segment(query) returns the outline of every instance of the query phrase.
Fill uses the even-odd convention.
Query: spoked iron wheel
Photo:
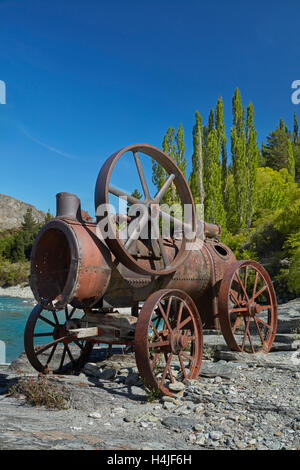
[[[230,266],[222,281],[219,292],[219,317],[222,333],[229,347],[233,350],[241,352],[248,352],[252,353],[263,352],[267,353],[271,348],[275,337],[277,325],[277,303],[276,296],[271,279],[266,271],[260,264],[255,261],[250,260],[248,261],[239,261]]]
[[[129,269],[139,274],[154,275],[163,275],[173,273],[186,259],[191,252],[187,249],[187,244],[194,241],[196,233],[196,213],[193,198],[188,184],[182,172],[168,155],[157,148],[146,144],[138,144],[125,147],[111,155],[104,163],[98,175],[95,191],[95,208],[98,222],[103,220],[108,229],[107,233],[111,235],[104,238],[106,243],[117,259]],[[138,199],[131,194],[116,187],[112,180],[114,168],[123,161],[123,155],[132,170],[132,177],[136,172],[139,177],[139,182],[144,194],[144,198]],[[117,226],[114,214],[109,209],[110,196],[115,196],[120,204],[120,200],[126,200],[131,206],[135,207],[140,216],[127,226],[128,232],[125,236]],[[156,194],[151,194],[145,175],[144,170],[147,160],[155,162],[167,178],[164,184]],[[185,222],[171,215],[164,207],[163,201],[170,187],[175,187],[178,194],[180,208],[190,209],[185,212]],[[165,240],[162,228],[165,222],[172,225],[182,232],[181,242],[176,250],[171,250]],[[149,236],[154,245],[152,258],[148,260],[134,254],[132,250],[136,240],[149,240]],[[101,207],[108,208],[103,213]],[[144,231],[148,231],[147,236]]]
[[[196,378],[199,374],[202,358],[203,349],[202,326],[198,311],[193,301],[184,291],[164,289],[153,293],[143,305],[137,321],[135,333],[135,354],[138,370],[146,386],[157,389],[164,394],[172,396],[173,392],[169,388],[169,384],[189,378]]]
[[[72,336],[68,335],[66,328],[66,322],[75,316],[75,307],[69,311],[67,306],[63,311],[50,310],[44,308],[41,304],[37,304],[32,311],[28,319],[25,329],[24,339],[25,351],[28,359],[32,366],[38,371],[42,373],[58,373],[75,372],[79,370],[87,360],[93,348],[93,343],[83,340],[79,340]]]

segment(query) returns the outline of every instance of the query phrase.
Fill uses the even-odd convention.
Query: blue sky
[[[196,109],[207,120],[210,109],[215,106],[219,94],[223,96],[226,130],[229,138],[232,121],[231,102],[234,89],[239,86],[245,107],[251,99],[254,105],[259,144],[277,125],[281,116],[292,128],[294,111],[300,116],[300,105],[294,105],[291,100],[293,80],[300,80],[300,48],[299,41],[300,4],[297,0],[234,1],[171,1],[71,0],[46,2],[41,0],[0,1],[0,79],[6,83],[6,105],[0,105],[0,192],[28,202],[43,210],[55,212],[55,193],[65,191],[75,193],[81,198],[82,206],[94,215],[93,199],[95,182],[102,163],[113,152],[126,145],[141,142],[161,147],[163,137],[169,125],[177,128],[182,123],[185,133],[188,175],[191,169],[192,131]],[[114,182],[120,187],[126,190],[127,174],[120,172]]]

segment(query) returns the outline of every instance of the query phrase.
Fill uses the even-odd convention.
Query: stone
[[[99,376],[100,379],[107,380],[112,380],[116,377],[117,371],[115,368],[106,368],[108,369],[104,369]]]
[[[212,431],[209,433],[209,437],[213,440],[220,440],[223,436],[222,432],[216,431]]]
[[[207,361],[205,362],[203,361],[201,366],[199,375],[202,376],[212,378],[218,377],[223,378],[230,379],[232,376],[232,372],[231,368],[226,365],[224,365],[224,363],[219,364],[218,362],[214,363],[215,362]]]
[[[179,416],[170,416],[163,418],[162,423],[165,426],[169,428],[186,429],[192,429],[195,424],[196,424],[194,420],[192,419]]]
[[[180,382],[173,382],[175,383],[170,383],[169,386],[169,390],[176,393],[176,392],[180,392],[184,390],[185,390],[185,386],[184,383]]]
[[[101,419],[102,417],[102,415],[100,413],[96,412],[91,412],[93,413],[89,413],[88,416],[89,417],[95,419]]]
[[[101,371],[97,365],[98,364],[92,363],[86,363],[83,369],[86,375],[96,377],[100,377],[101,375]]]
[[[138,373],[130,373],[125,379],[125,385],[129,386],[142,384],[142,382],[140,378]]]

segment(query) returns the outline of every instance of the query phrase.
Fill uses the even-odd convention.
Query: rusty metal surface
[[[190,222],[192,230],[196,233],[196,217],[194,204],[191,192],[189,186],[182,173],[169,156],[155,147],[144,144],[138,144],[125,147],[111,155],[102,166],[97,179],[95,191],[95,205],[96,213],[99,206],[109,203],[109,192],[122,198],[122,192],[110,186],[110,180],[112,171],[121,156],[127,152],[132,152],[136,160],[141,181],[145,194],[145,201],[135,199],[128,195],[128,199],[134,203],[143,204],[150,210],[153,203],[159,206],[159,202],[150,197],[141,166],[137,156],[138,152],[144,153],[162,165],[169,175],[174,176],[174,181],[181,203],[188,205],[192,208],[192,219]],[[108,246],[117,259],[129,269],[139,274],[154,275],[166,275],[174,272],[189,255],[186,249],[186,238],[183,237],[179,250],[174,259],[170,260],[164,253],[163,246],[161,249],[164,267],[160,261],[153,260],[142,261],[132,256],[126,246],[119,237],[112,219],[108,218],[108,225],[111,232],[116,231],[116,237],[105,240]],[[104,215],[96,218],[100,223]],[[158,239],[159,244],[161,239]]]
[[[145,197],[144,203],[149,210],[159,210],[159,201],[151,199],[139,157],[138,152],[145,153],[162,165],[169,175],[165,187],[174,182],[182,202],[193,206],[192,226],[197,235],[187,250],[187,240],[179,237],[183,225],[168,238],[130,240],[127,245],[117,237],[103,240],[97,224],[81,207],[80,199],[74,194],[60,192],[57,196],[57,217],[46,223],[39,232],[32,249],[30,285],[39,304],[33,309],[25,328],[25,350],[31,364],[40,372],[47,373],[50,369],[61,372],[68,366],[75,369],[87,359],[94,343],[126,344],[134,347],[139,371],[147,386],[158,388],[162,393],[173,395],[167,386],[174,381],[197,377],[201,365],[203,344],[202,328],[220,328],[229,347],[233,350],[252,353],[269,351],[275,338],[277,323],[277,301],[271,279],[265,269],[255,261],[237,261],[232,251],[218,239],[222,229],[216,224],[198,223],[198,232],[191,193],[184,176],[168,156],[154,147],[142,144],[122,148],[106,160],[98,176],[95,192],[95,205],[107,203],[109,191],[123,198],[124,192],[110,188],[111,172],[121,156],[128,151],[133,153]],[[112,310],[120,307],[132,307],[131,327],[121,326],[122,316]],[[76,309],[84,309],[82,323],[73,316]],[[118,214],[118,221],[130,222],[129,216]],[[40,333],[39,324],[49,328]],[[130,196],[130,203],[142,202]]]
[[[228,345],[232,350],[255,353],[258,352],[268,352],[272,345],[275,337],[277,325],[277,302],[275,293],[272,282],[267,272],[258,262],[251,260],[239,261],[230,265],[226,271],[220,287],[218,303],[219,305],[219,318],[223,335]]]
[[[41,304],[37,304],[32,311],[26,324],[24,335],[24,344],[27,357],[32,366],[38,371],[42,373],[50,373],[48,372],[62,373],[80,368],[88,358],[93,348],[93,343],[84,340],[80,341],[68,335],[66,328],[66,321],[73,316],[75,309],[69,312],[67,308],[58,313],[55,309],[52,310],[46,309]],[[45,338],[45,342],[41,343],[41,338]]]
[[[96,225],[65,219],[54,219],[43,226],[36,239],[32,251],[30,285],[37,301],[42,302],[44,298],[55,302],[56,308],[61,308],[69,303],[79,308],[91,306],[101,299],[108,285],[111,272],[110,266],[111,262],[111,257],[107,247],[96,237]]]
[[[173,392],[168,388],[168,383],[174,383],[176,376],[176,381],[182,381],[187,378],[193,379],[198,376],[202,360],[203,345],[201,320],[197,309],[191,298],[184,291],[173,289],[163,289],[152,294],[147,300],[142,308],[137,321],[135,332],[135,354],[137,366],[140,374],[148,386],[158,388],[162,393],[172,396]]]

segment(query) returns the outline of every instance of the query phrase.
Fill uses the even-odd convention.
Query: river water
[[[1,296],[0,299],[0,341],[5,342],[5,348],[6,362],[10,362],[19,356],[19,355],[24,349],[24,331],[27,319],[34,306],[35,301],[31,299],[26,299]],[[3,344],[2,342],[0,353],[0,363],[3,356]]]

